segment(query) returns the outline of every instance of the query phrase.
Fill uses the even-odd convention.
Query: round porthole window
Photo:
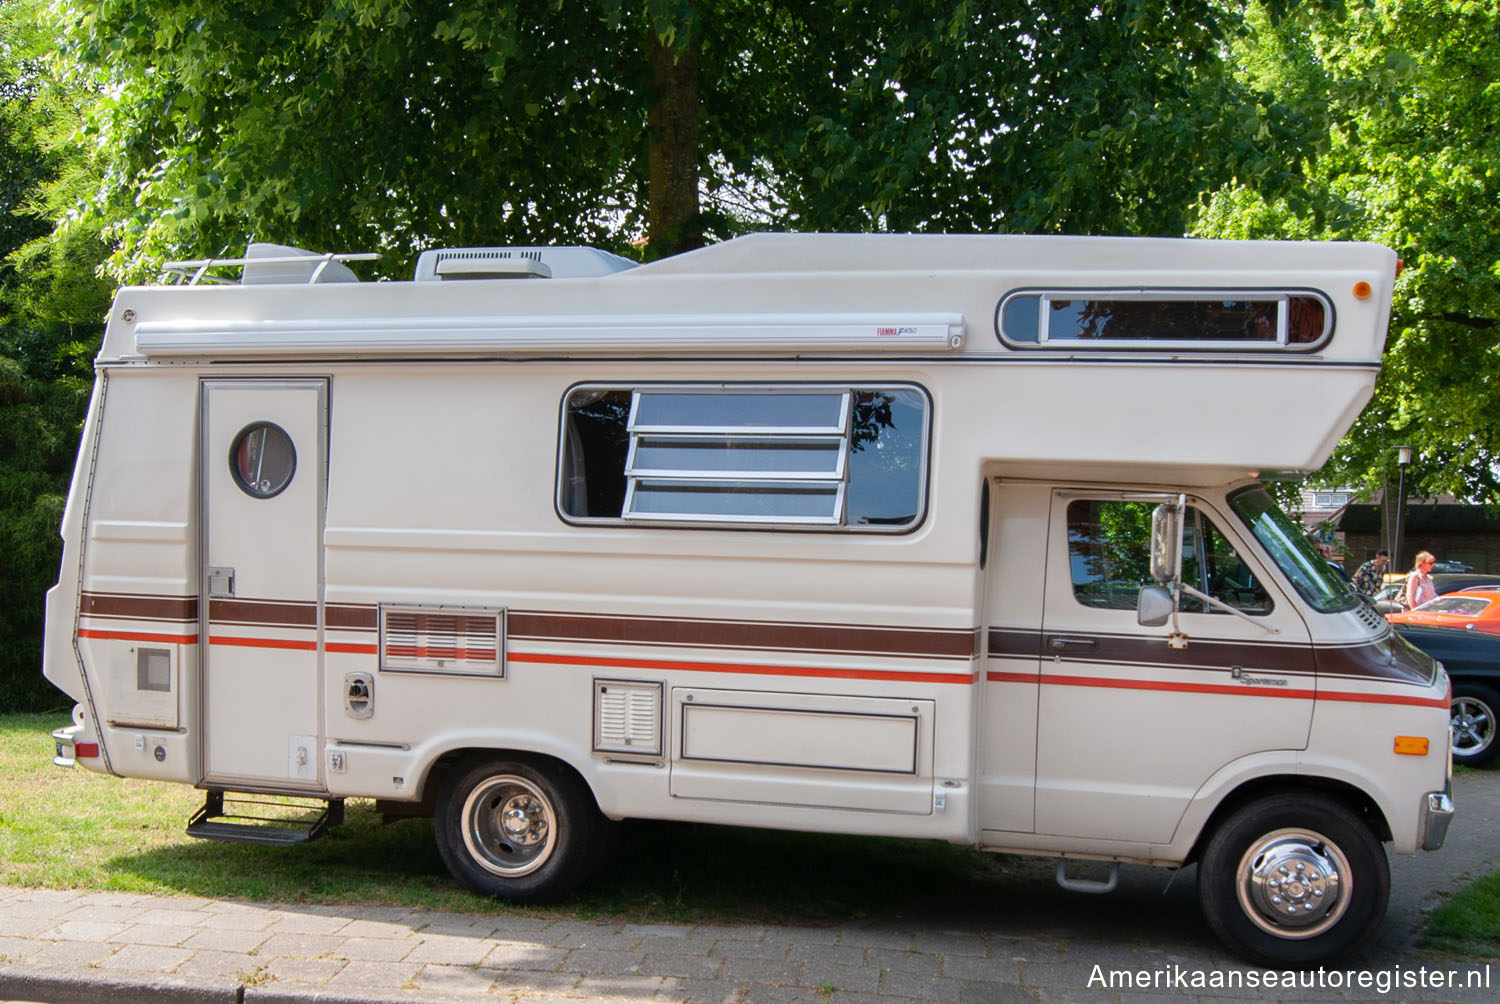
[[[296,452],[290,437],[283,429],[271,422],[260,421],[248,425],[237,434],[231,447],[229,459],[230,471],[237,485],[247,494],[255,498],[271,498],[285,489],[293,477],[296,464]]]

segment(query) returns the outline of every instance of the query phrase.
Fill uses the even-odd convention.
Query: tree
[[[48,241],[53,223],[40,197],[43,186],[56,179],[64,156],[49,139],[65,111],[43,58],[52,40],[39,26],[40,0],[0,0],[0,161],[6,168],[0,175],[0,710],[57,705],[59,694],[39,675],[44,592],[56,579],[60,547],[58,527],[89,386],[88,358],[96,345],[108,293],[93,272],[106,255],[102,244],[76,230]]]
[[[648,257],[755,228],[1182,233],[1196,195],[1237,176],[1258,179],[1278,164],[1275,145],[1297,139],[1296,121],[1237,84],[1218,57],[1228,22],[1205,0],[1060,0],[1039,4],[915,0],[811,5],[741,0],[653,0],[637,11],[621,3],[494,4],[470,0],[275,0],[246,10],[197,0],[73,1],[63,56],[107,82],[91,128],[110,164],[90,209],[119,243],[118,269],[138,273],[166,255],[216,253],[254,235],[334,249],[379,249],[391,256],[388,274],[402,274],[416,250],[435,244],[584,242],[621,250],[644,239]]]
[[[1407,478],[1417,495],[1445,492],[1468,498],[1495,499],[1500,485],[1500,356],[1495,339],[1500,319],[1500,111],[1500,47],[1500,6],[1492,0],[1366,0],[1348,7],[1324,3],[1307,5],[1280,19],[1262,7],[1251,14],[1257,30],[1244,38],[1241,59],[1249,86],[1264,88],[1326,125],[1327,140],[1305,161],[1306,189],[1297,200],[1244,182],[1215,193],[1200,222],[1201,233],[1226,236],[1285,236],[1375,240],[1395,248],[1406,262],[1397,284],[1385,365],[1373,400],[1320,476],[1324,482],[1360,486],[1367,494],[1394,481],[1395,445],[1412,445],[1418,457]]]

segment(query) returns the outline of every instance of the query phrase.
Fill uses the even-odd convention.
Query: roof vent
[[[423,252],[417,261],[415,281],[520,278],[575,278],[604,276],[635,267],[636,263],[612,253],[589,247],[588,246],[442,249]]]

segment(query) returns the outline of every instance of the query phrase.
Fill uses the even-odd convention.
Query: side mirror
[[[1156,506],[1152,515],[1150,565],[1150,575],[1158,582],[1164,584],[1172,582],[1178,575],[1178,550],[1181,545],[1181,528],[1182,510],[1179,504],[1166,503]]]
[[[1175,610],[1175,604],[1170,593],[1166,587],[1161,585],[1147,585],[1142,587],[1138,595],[1137,612],[1138,623],[1144,627],[1158,627],[1166,624]]]

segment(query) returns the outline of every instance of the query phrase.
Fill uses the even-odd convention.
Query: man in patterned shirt
[[[1385,550],[1379,550],[1375,557],[1363,563],[1354,574],[1352,578],[1353,583],[1360,593],[1367,596],[1372,596],[1381,588],[1384,573],[1389,561],[1389,553]]]

